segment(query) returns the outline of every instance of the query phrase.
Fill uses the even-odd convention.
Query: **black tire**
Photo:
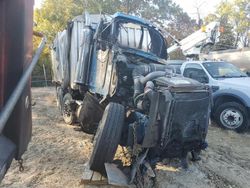
[[[100,121],[102,117],[104,109],[103,106],[100,105],[98,100],[89,93],[86,93],[81,107],[79,108],[78,119],[82,128],[83,131],[89,134],[95,134],[97,130],[98,124]]]
[[[112,162],[113,159],[120,141],[121,134],[123,126],[125,113],[124,107],[122,105],[115,103],[110,103],[105,109],[102,118],[100,122],[95,136],[93,150],[89,161],[90,169],[96,171],[103,173],[105,173],[105,168],[104,164],[107,162]]]
[[[238,132],[242,132],[246,130],[248,127],[249,123],[249,119],[248,117],[246,108],[242,105],[236,102],[227,102],[217,107],[217,108],[214,115],[217,125],[218,124],[223,128],[231,130],[234,130]]]
[[[63,107],[62,109],[63,103],[63,89],[59,86],[57,87],[56,87],[57,101],[57,106],[62,116],[63,112]]]
[[[62,110],[63,118],[65,122],[66,123],[70,125],[74,124],[76,121],[76,117],[75,112],[72,108],[71,106],[72,96],[68,93],[64,95],[63,100]]]

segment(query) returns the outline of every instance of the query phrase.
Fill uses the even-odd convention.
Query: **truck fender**
[[[248,96],[244,93],[238,90],[232,89],[223,89],[219,90],[214,93],[213,92],[213,97],[215,104],[216,102],[216,100],[221,97],[231,97],[235,98],[247,107],[250,107],[250,97]]]

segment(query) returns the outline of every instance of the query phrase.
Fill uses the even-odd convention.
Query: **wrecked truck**
[[[118,146],[119,145],[131,148],[132,172],[139,169],[138,167],[146,161],[150,164],[154,161],[158,161],[164,158],[179,158],[185,161],[188,152],[199,152],[207,147],[206,139],[209,117],[211,92],[208,87],[194,80],[178,76],[166,65],[167,53],[167,43],[161,30],[146,20],[133,16],[121,13],[117,13],[112,16],[87,14],[78,16],[68,23],[67,28],[63,31],[58,33],[52,45],[52,65],[56,87],[58,106],[66,123],[71,124],[78,122],[84,131],[95,135],[93,151],[89,163],[91,169],[105,174],[105,163],[112,162]],[[135,173],[131,173],[130,181],[134,181]]]

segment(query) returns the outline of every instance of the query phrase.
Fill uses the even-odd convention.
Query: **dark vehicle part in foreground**
[[[28,0],[14,1],[8,1],[4,0],[0,2],[0,13],[1,11],[0,20],[0,70],[0,183],[6,173],[13,159],[19,160],[20,164],[20,170],[24,169],[21,164],[22,160],[21,157],[26,150],[31,137],[31,131],[32,127],[31,118],[31,108],[30,83],[29,79],[32,71],[37,62],[40,55],[46,43],[46,39],[44,37],[35,55],[32,59],[33,10],[33,1]],[[34,32],[35,35],[41,36],[41,34]]]
[[[105,164],[113,161],[118,145],[124,146],[132,149],[131,156],[132,161],[131,166],[130,183],[134,182],[137,175],[146,173],[148,165],[165,158],[179,158],[185,161],[188,152],[199,152],[207,147],[206,140],[211,95],[209,88],[198,82],[190,79],[175,75],[166,64],[167,52],[167,45],[160,29],[140,18],[120,13],[111,16],[87,15],[74,18],[68,25],[67,29],[57,35],[52,47],[52,54],[54,78],[56,85],[58,104],[65,121],[70,124],[74,122],[79,122],[85,132],[95,134],[94,147],[89,164],[91,169],[105,174]]]

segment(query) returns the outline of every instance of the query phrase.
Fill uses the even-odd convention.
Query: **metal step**
[[[105,163],[105,167],[107,175],[107,177],[104,176],[98,172],[90,170],[89,165],[87,162],[84,166],[84,168],[83,175],[81,180],[81,184],[86,185],[105,185],[111,187],[133,187],[133,186],[128,184],[128,179],[124,173],[114,164],[110,163]]]

